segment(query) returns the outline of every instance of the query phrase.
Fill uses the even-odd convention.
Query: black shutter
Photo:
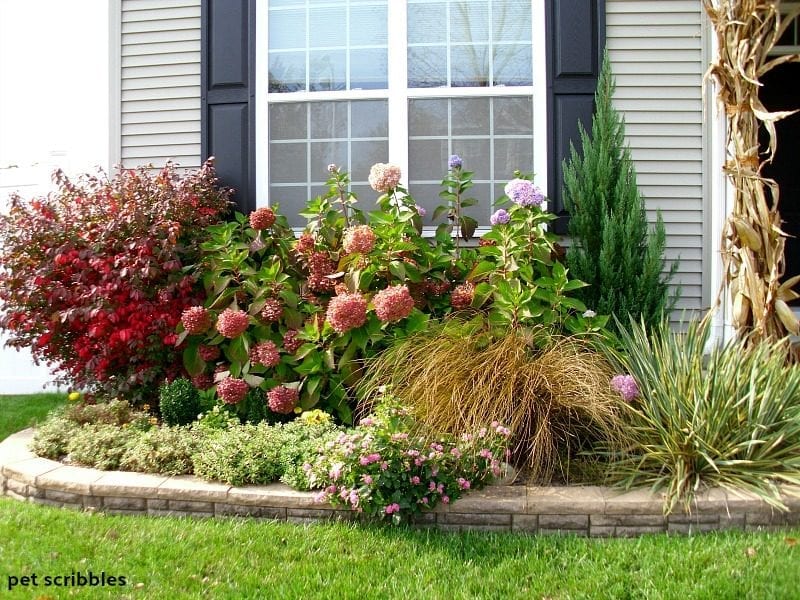
[[[605,40],[605,0],[548,0],[546,8],[548,118],[548,187],[551,209],[558,217],[553,226],[554,231],[561,234],[566,233],[568,215],[564,208],[562,197],[562,160],[569,156],[570,141],[579,149],[578,122],[590,131],[593,111],[593,99],[599,74]]]
[[[240,211],[247,213],[256,207],[255,188],[255,13],[256,0],[202,0],[201,17],[202,24],[201,45],[201,150],[203,159],[214,155],[217,173],[223,185],[235,188],[236,192],[234,198]]]

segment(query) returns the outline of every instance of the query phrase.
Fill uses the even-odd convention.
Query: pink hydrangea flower
[[[414,485],[419,485],[421,481],[420,477],[415,475],[416,476],[414,476],[410,478],[410,482]]]
[[[468,308],[471,304],[474,296],[475,286],[469,282],[465,282],[455,287],[451,293],[451,304],[454,309],[460,310]]]
[[[271,389],[267,394],[269,408],[274,412],[280,414],[291,414],[298,402],[299,398],[299,394],[297,389],[291,388],[284,386],[278,386]]]
[[[362,476],[363,483],[367,485],[371,485],[373,483],[373,479],[371,475],[367,474],[366,474]]]
[[[528,180],[517,178],[508,182],[504,189],[505,194],[513,202],[523,207],[540,206],[544,201],[545,197],[540,188]]]
[[[221,354],[219,347],[215,346],[201,345],[198,349],[198,354],[203,361],[208,362],[213,361],[219,358]]]
[[[376,236],[373,230],[367,225],[358,225],[347,230],[344,235],[342,245],[346,253],[350,254],[355,253],[367,254],[374,248],[376,240]]]
[[[265,341],[254,346],[250,352],[250,359],[252,363],[262,365],[271,368],[277,366],[280,362],[280,354],[278,348],[272,341]]]
[[[375,313],[382,322],[390,322],[400,320],[409,316],[414,307],[414,301],[410,294],[409,289],[404,285],[392,286],[380,291],[374,296],[372,301],[375,308]]]
[[[634,377],[630,375],[615,375],[611,380],[611,387],[616,391],[622,395],[623,399],[627,402],[629,402],[640,396],[640,392],[638,386]]]
[[[362,325],[366,322],[367,301],[357,292],[355,293],[346,293],[333,297],[329,302],[326,315],[326,319],[335,331],[340,334]]]
[[[249,221],[252,228],[256,230],[260,230],[267,229],[273,225],[276,219],[274,211],[267,207],[263,207],[257,209],[249,215]]]
[[[286,352],[290,354],[294,354],[299,348],[303,344],[303,340],[298,338],[298,331],[293,329],[289,329],[283,336],[283,345]]]
[[[458,478],[457,482],[461,490],[466,490],[470,489],[471,486],[470,481],[463,478]]]
[[[283,313],[283,307],[280,301],[275,298],[267,298],[260,314],[261,314],[262,319],[268,322],[274,322],[279,320]]]
[[[184,310],[181,317],[181,321],[185,330],[191,334],[203,334],[212,326],[212,318],[210,313],[206,308],[199,306],[193,306]]]
[[[390,515],[394,513],[396,513],[400,511],[400,507],[398,503],[394,503],[387,505],[384,510],[385,514]]]
[[[247,328],[249,324],[249,317],[244,311],[227,308],[219,315],[216,326],[218,331],[226,338],[234,338],[242,334]]]
[[[368,181],[371,187],[376,191],[380,193],[385,193],[398,186],[401,176],[401,171],[399,167],[395,165],[383,163],[376,163],[371,167]]]
[[[236,404],[245,398],[249,390],[248,384],[244,380],[227,377],[217,384],[217,394],[226,404]]]

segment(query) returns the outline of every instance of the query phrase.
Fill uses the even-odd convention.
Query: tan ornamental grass
[[[718,56],[706,75],[716,81],[718,103],[727,116],[727,160],[723,168],[733,187],[733,208],[724,226],[721,251],[724,267],[722,287],[718,295],[717,306],[722,301],[724,289],[729,289],[733,322],[738,338],[752,341],[781,339],[788,333],[800,334],[800,324],[786,303],[800,297],[793,289],[800,280],[800,275],[781,282],[785,269],[784,247],[786,234],[781,229],[782,222],[779,211],[779,190],[776,181],[761,176],[762,166],[771,161],[777,149],[775,122],[790,115],[795,111],[769,112],[759,99],[760,80],[765,73],[783,63],[800,61],[800,54],[772,57],[770,51],[800,11],[800,7],[782,14],[781,2],[758,0],[704,0],[703,4],[716,33]],[[765,154],[760,154],[758,135],[761,126],[769,135],[769,145]]]
[[[478,431],[496,420],[511,429],[512,460],[534,480],[548,483],[556,473],[568,477],[567,462],[599,440],[614,445],[622,438],[620,396],[610,388],[610,379],[614,374],[608,362],[585,341],[576,338],[544,336],[541,331],[513,329],[495,340],[485,333],[466,333],[457,327],[447,324],[410,337],[398,343],[368,364],[361,388],[369,403],[379,397],[378,387],[385,386],[406,405],[413,409],[418,419],[430,430],[454,435]],[[542,349],[536,346],[544,339],[548,340]]]

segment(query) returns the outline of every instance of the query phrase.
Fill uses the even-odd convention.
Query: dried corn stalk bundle
[[[770,58],[769,52],[797,14],[798,9],[782,15],[779,1],[747,0],[702,0],[716,32],[719,56],[706,75],[714,78],[718,85],[718,101],[727,114],[727,161],[723,168],[734,187],[733,209],[724,226],[722,240],[723,286],[729,288],[733,304],[733,324],[739,337],[749,336],[753,341],[783,338],[788,332],[800,334],[800,325],[786,302],[800,297],[793,289],[800,280],[800,275],[780,283],[785,268],[784,247],[786,234],[782,231],[778,203],[779,190],[775,181],[761,176],[762,165],[772,160],[777,145],[775,122],[794,112],[768,112],[759,99],[760,77],[781,63],[800,61],[800,54]],[[758,132],[761,125],[769,134],[769,148],[763,155],[759,154]]]

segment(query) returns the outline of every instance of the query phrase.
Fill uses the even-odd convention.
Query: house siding
[[[681,295],[674,318],[680,319],[680,309],[699,309],[709,304],[704,274],[705,262],[710,254],[705,252],[704,199],[707,184],[705,179],[707,127],[704,123],[704,103],[702,81],[707,62],[703,32],[704,24],[701,3],[694,0],[607,0],[607,46],[616,80],[615,106],[624,114],[627,138],[636,167],[639,186],[646,200],[649,218],[655,222],[657,209],[661,211],[667,232],[667,259],[681,259],[676,283],[681,284]]]
[[[120,156],[122,164],[128,167],[152,163],[156,167],[162,166],[169,158],[187,169],[200,166],[200,62],[201,12],[199,0],[121,0],[120,111]]]
[[[703,112],[702,80],[707,58],[704,50],[703,17],[700,3],[695,0],[606,0],[607,45],[617,83],[615,105],[625,116],[627,137],[637,169],[638,181],[647,203],[649,217],[654,221],[656,209],[661,211],[667,231],[667,259],[681,259],[676,283],[682,286],[678,309],[699,309],[708,304],[704,247],[705,142],[707,135]],[[121,0],[121,158],[126,167],[150,163],[159,166],[170,157],[186,168],[200,165],[200,0]]]

